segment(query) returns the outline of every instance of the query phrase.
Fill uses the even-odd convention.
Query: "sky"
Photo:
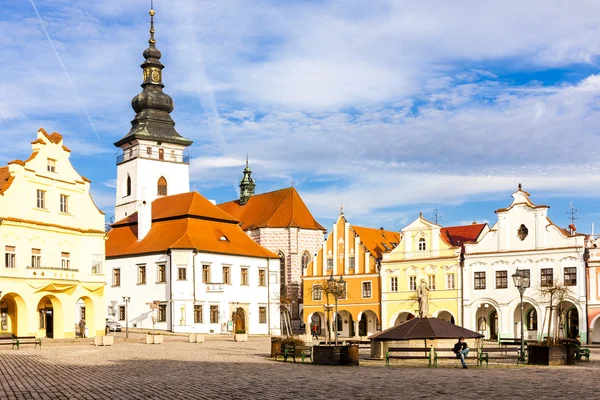
[[[398,0],[154,0],[157,48],[162,52],[164,90],[175,100],[173,116],[179,134],[195,142],[189,149],[191,188],[220,203],[237,198],[246,153],[260,194],[294,185],[318,221],[330,230],[342,204],[350,224],[399,230],[420,215],[433,221],[436,208],[439,224],[446,226],[497,221],[493,210],[508,206],[519,182],[535,204],[550,205],[549,216],[558,226],[568,226],[570,205],[576,210],[578,231],[589,233],[593,222],[600,222],[600,162],[597,153],[600,143],[600,2],[591,0],[473,0],[402,1]],[[26,159],[39,127],[62,134],[75,168],[92,181],[92,194],[97,204],[110,218],[114,209],[117,148],[112,145],[129,131],[132,117],[131,99],[141,91],[143,51],[148,46],[149,0],[0,0],[0,95],[0,166],[14,159]]]

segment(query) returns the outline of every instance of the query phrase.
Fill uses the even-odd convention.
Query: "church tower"
[[[163,91],[161,53],[155,46],[154,31],[154,19],[155,11],[150,9],[150,33],[149,46],[143,53],[144,61],[141,65],[143,72],[142,92],[132,98],[132,107],[137,114],[131,122],[132,126],[128,134],[113,144],[122,150],[117,159],[117,194],[115,212],[115,221],[119,221],[135,212],[141,202],[151,203],[156,197],[189,192],[189,157],[183,153],[193,142],[181,136],[175,129],[175,124],[170,115],[174,108],[173,99]]]
[[[243,172],[243,177],[240,183],[240,205],[245,205],[254,193],[256,184],[251,176],[252,172],[249,168],[248,159],[248,155],[246,158],[246,164],[245,168]]]

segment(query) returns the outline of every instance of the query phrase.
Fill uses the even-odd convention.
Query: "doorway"
[[[498,316],[497,311],[493,310],[489,315],[489,319],[490,323],[489,325],[490,333],[490,339],[495,340],[497,340],[498,336]]]
[[[54,334],[53,330],[54,316],[53,309],[51,308],[46,308],[45,311],[45,325],[46,337],[49,338],[53,338]]]
[[[246,333],[245,313],[243,309],[238,307],[234,313],[233,319],[234,323],[234,333],[236,333],[242,331]]]

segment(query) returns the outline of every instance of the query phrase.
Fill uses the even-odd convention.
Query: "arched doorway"
[[[446,311],[442,311],[438,313],[437,318],[453,324],[455,324],[455,320],[453,315],[450,312]]]
[[[233,314],[234,328],[234,333],[240,332],[241,331],[246,332],[246,323],[245,312],[242,307],[238,307]]]
[[[26,305],[23,299],[18,295],[14,293],[5,294],[0,301],[0,332],[8,332],[17,335],[25,335],[28,331],[26,314]]]
[[[394,322],[394,326],[396,326],[402,323],[412,319],[415,318],[415,315],[409,312],[404,312],[400,313]]]
[[[312,326],[316,324],[317,330],[317,335],[322,335],[322,330],[324,329],[323,324],[324,319],[321,313],[316,313],[312,315],[311,320],[311,333],[312,331]]]
[[[538,315],[536,310],[533,304],[524,301],[523,306],[523,315],[524,335],[525,339],[533,339],[537,340],[538,336]],[[516,338],[520,337],[521,327],[521,308],[520,303],[517,303],[513,313],[514,328],[513,337]]]
[[[64,329],[65,329],[63,321],[64,318],[62,306],[61,302],[54,296],[49,295],[42,297],[38,303],[37,307],[39,319],[39,333],[48,338],[64,338]]]
[[[378,331],[378,323],[379,323],[377,315],[373,311],[369,310],[364,310],[360,315],[358,323],[358,331],[359,331],[358,335],[363,337],[368,336]]]
[[[489,323],[490,339],[495,340],[499,339],[498,338],[498,314],[496,310],[494,309],[489,313],[489,317],[488,319]]]
[[[75,325],[76,323],[75,332],[76,332],[75,337],[80,336],[80,329],[79,325],[82,319],[85,321],[85,330],[88,332],[83,334],[87,337],[92,337],[96,336],[96,332],[95,311],[94,305],[92,301],[89,297],[80,297],[75,304],[74,317]],[[100,331],[105,327],[97,327]]]
[[[565,337],[573,339],[579,334],[579,316],[577,308],[573,306],[566,311],[565,318]]]

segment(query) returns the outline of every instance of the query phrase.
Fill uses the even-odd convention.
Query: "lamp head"
[[[328,278],[328,283],[332,284],[333,282],[334,284],[335,280],[333,277],[333,274],[331,274],[329,280]]]
[[[523,276],[524,274],[517,268],[516,272],[512,275],[514,286],[515,284],[515,287],[519,288],[523,287]]]
[[[341,275],[340,278],[338,282],[340,284],[345,284],[345,281]]]

